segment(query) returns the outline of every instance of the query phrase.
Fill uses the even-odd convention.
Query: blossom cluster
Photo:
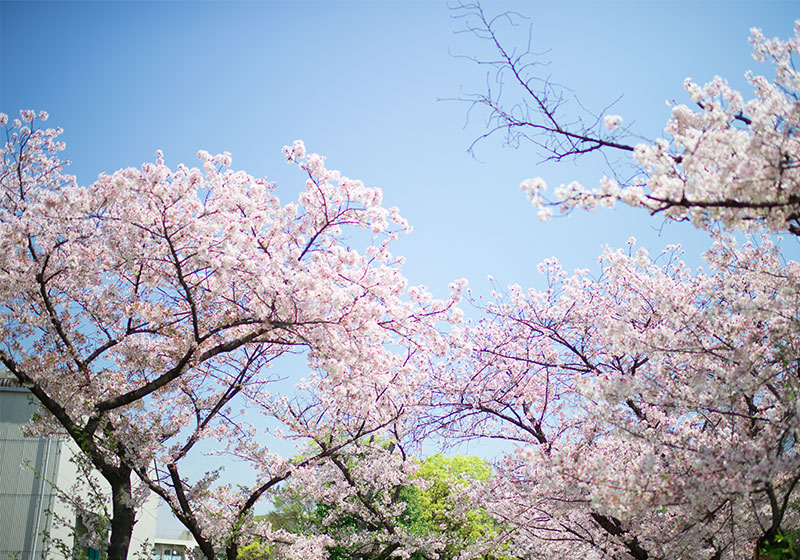
[[[800,92],[800,75],[791,60],[800,53],[800,26],[795,25],[796,36],[787,40],[766,39],[759,29],[751,30],[755,60],[772,62],[776,75],[774,79],[748,73],[747,78],[753,89],[753,98],[748,101],[719,76],[702,86],[687,78],[683,85],[695,108],[681,104],[673,106],[672,115],[665,128],[666,138],[636,145],[632,156],[642,172],[624,187],[605,179],[598,190],[573,183],[556,191],[552,201],[542,197],[543,185],[541,179],[527,180],[523,186],[542,217],[547,218],[552,209],[567,213],[575,208],[592,209],[621,202],[634,207],[641,207],[672,220],[690,220],[697,228],[707,229],[720,225],[727,228],[745,231],[765,227],[774,232],[788,231],[800,235],[799,175],[797,157],[800,149],[797,131],[800,124],[797,99]],[[604,117],[604,125],[611,131],[617,130],[623,120],[617,114]]]
[[[394,421],[419,386],[423,348],[435,347],[442,354],[444,337],[436,328],[437,321],[457,312],[454,301],[406,295],[408,287],[389,243],[411,227],[395,208],[383,208],[381,191],[327,169],[321,156],[307,152],[300,141],[284,152],[307,178],[296,202],[281,204],[270,182],[233,169],[230,154],[197,153],[201,167],[168,167],[160,150],[153,162],[103,175],[86,187],[64,172],[58,129],[36,127],[48,115],[25,110],[16,120],[0,117],[9,139],[0,152],[2,204],[0,208],[0,288],[4,309],[0,317],[0,358],[7,371],[32,390],[48,412],[39,419],[38,431],[71,437],[119,493],[130,493],[132,472],[166,500],[206,550],[227,546],[258,499],[297,466],[270,451],[263,428],[241,420],[248,409],[283,425],[289,438],[331,437],[345,445]],[[223,442],[216,451],[249,463],[256,478],[252,486],[235,491],[219,483],[217,470],[194,482],[181,478],[180,466],[197,455],[196,446],[201,439]],[[309,372],[307,381],[287,396],[275,389],[281,378],[270,369],[276,360],[299,351],[306,353]],[[150,471],[154,460],[169,476]],[[112,531],[112,544],[124,540]]]

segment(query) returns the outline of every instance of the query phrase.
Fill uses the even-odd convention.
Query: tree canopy
[[[198,543],[198,557],[236,559],[265,553],[288,559],[488,558],[725,559],[796,556],[800,509],[800,267],[781,248],[800,239],[800,120],[800,23],[793,39],[767,39],[758,29],[751,32],[756,61],[769,63],[774,77],[749,74],[750,99],[718,77],[706,84],[684,83],[691,106],[675,103],[663,138],[643,141],[610,110],[574,116],[563,112],[564,89],[540,74],[537,54],[504,47],[497,30],[515,15],[487,16],[477,3],[454,7],[470,32],[489,41],[497,56],[485,61],[503,88],[466,99],[488,111],[489,135],[498,130],[555,162],[595,152],[620,156],[596,189],[573,182],[548,192],[546,179],[535,176],[520,185],[541,217],[625,204],[662,220],[688,222],[710,235],[702,269],[689,269],[678,245],[651,253],[636,242],[602,252],[599,273],[564,270],[554,258],[540,264],[544,289],[498,288],[487,299],[467,292],[473,320],[460,307],[467,281],[453,281],[448,298],[436,299],[424,287],[409,287],[389,246],[409,226],[396,209],[382,206],[382,193],[329,168],[300,141],[284,148],[285,160],[299,169],[305,183],[295,203],[281,203],[272,183],[232,169],[231,155],[199,152],[200,167],[168,167],[160,151],[153,162],[103,175],[86,187],[66,172],[60,128],[46,128],[47,113],[24,110],[16,120],[0,115],[8,139],[0,152],[0,365],[42,405],[32,430],[71,439],[111,491],[110,539],[94,534],[112,560],[125,560],[137,509],[148,491],[161,496]],[[511,447],[490,467],[480,459],[437,455],[418,462],[407,450],[435,442],[452,445],[475,440],[501,440]],[[200,442],[249,466],[253,480],[233,485],[208,456],[202,477],[185,477],[185,465],[201,457]],[[283,357],[303,352],[310,374],[288,393],[273,368]],[[308,452],[296,457],[279,456],[267,443],[270,436],[304,443]],[[253,508],[271,499],[277,511],[258,519]],[[244,421],[247,412],[272,423]],[[508,105],[511,85],[522,95]]]
[[[288,484],[273,502],[274,510],[263,517],[273,528],[297,535],[311,535],[330,539],[327,549],[330,557],[339,560],[371,559],[379,558],[389,550],[393,553],[405,547],[404,554],[419,559],[431,558],[454,559],[471,547],[486,548],[502,533],[494,520],[471,501],[467,495],[476,485],[488,481],[492,473],[490,463],[478,457],[455,456],[451,458],[437,454],[420,461],[415,459],[408,465],[409,475],[388,486],[358,477],[361,469],[375,459],[371,454],[377,451],[368,444],[355,447],[358,451],[341,459],[337,476],[316,471],[314,478],[329,486],[336,486],[340,475],[352,488],[352,495],[342,502],[341,493],[329,494],[328,499],[320,498],[320,492],[310,490],[307,484]],[[255,541],[247,547],[248,554],[262,558],[285,557],[281,547],[270,547],[261,541]],[[378,446],[378,453],[386,452],[390,446],[384,442]],[[413,535],[418,540],[409,540],[407,535]],[[408,534],[399,539],[401,531]]]

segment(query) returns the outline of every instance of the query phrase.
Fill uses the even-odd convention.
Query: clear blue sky
[[[452,34],[458,26],[443,2],[5,2],[1,3],[0,112],[16,113],[21,107],[48,110],[52,125],[63,126],[73,171],[82,183],[90,183],[99,173],[152,160],[155,149],[164,149],[169,164],[195,164],[197,149],[232,152],[234,167],[277,181],[287,203],[302,185],[301,174],[281,160],[280,147],[299,138],[312,150],[327,156],[329,165],[384,190],[385,204],[398,206],[416,230],[394,248],[407,258],[406,275],[443,296],[452,278],[467,276],[476,292],[486,292],[489,273],[500,283],[536,284],[535,264],[556,255],[570,268],[593,266],[603,243],[621,246],[632,233],[654,251],[684,234],[675,225],[657,233],[658,223],[637,213],[603,212],[541,224],[517,187],[522,178],[541,175],[553,186],[576,178],[593,185],[604,172],[596,160],[543,166],[532,148],[503,149],[499,137],[478,147],[479,162],[465,153],[470,141],[484,130],[476,117],[465,127],[466,105],[438,100],[483,87],[483,70],[450,54],[475,54],[485,47],[470,36]],[[743,72],[760,67],[749,57],[748,28],[759,25],[768,36],[788,36],[800,11],[800,3],[768,1],[642,2],[486,2],[488,13],[514,9],[532,18],[534,51],[550,50],[548,74],[576,91],[587,106],[597,111],[620,95],[625,96],[614,110],[648,137],[659,136],[669,113],[664,100],[686,101],[681,84],[687,75],[701,82],[719,74],[744,87]]]
[[[593,186],[605,171],[597,160],[539,165],[540,157],[529,145],[517,150],[503,148],[499,138],[482,143],[474,160],[465,150],[484,129],[477,117],[465,125],[466,105],[438,100],[483,88],[484,70],[451,54],[478,54],[486,47],[471,36],[452,34],[459,27],[444,2],[333,2],[16,2],[0,1],[0,112],[16,114],[21,107],[49,111],[52,125],[62,126],[72,170],[85,185],[100,173],[152,160],[156,149],[164,150],[168,164],[195,164],[197,149],[232,152],[233,166],[278,182],[285,202],[295,198],[304,178],[282,159],[280,148],[301,138],[310,150],[327,156],[329,166],[384,190],[384,203],[397,206],[416,229],[393,249],[407,258],[406,276],[443,297],[452,278],[467,277],[476,294],[487,294],[489,273],[501,284],[541,285],[534,268],[542,260],[555,255],[569,268],[593,268],[602,245],[622,246],[632,234],[653,252],[676,240],[684,242],[693,263],[706,242],[687,227],[666,226],[632,211],[581,213],[542,224],[517,187],[524,177],[543,176],[551,186],[577,179]],[[800,3],[764,0],[585,2],[485,2],[490,14],[513,9],[531,18],[534,51],[548,51],[548,75],[573,89],[588,108],[597,111],[623,94],[614,110],[646,137],[658,137],[670,112],[664,100],[687,101],[681,84],[687,75],[702,83],[719,74],[743,89],[745,70],[769,71],[750,58],[749,27],[762,27],[767,36],[788,37],[800,12]],[[525,27],[509,37],[509,41],[524,40]]]

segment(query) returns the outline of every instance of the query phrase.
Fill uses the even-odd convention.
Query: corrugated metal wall
[[[54,481],[57,473],[58,463],[57,459],[60,443],[56,440],[24,437],[20,429],[26,425],[36,408],[26,390],[8,386],[0,383],[0,559],[5,560],[10,556],[17,555],[20,560],[42,560],[46,551],[45,535],[49,533],[50,521],[47,511],[52,508],[53,498],[52,487],[44,481]]]

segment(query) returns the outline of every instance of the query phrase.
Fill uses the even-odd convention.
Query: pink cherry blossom
[[[198,152],[201,168],[167,167],[160,151],[153,162],[103,175],[87,187],[79,186],[58,158],[60,129],[39,129],[34,113],[26,111],[8,130],[9,141],[2,149],[0,228],[0,285],[5,310],[0,316],[0,359],[6,371],[31,391],[46,413],[36,420],[35,431],[72,438],[111,489],[109,558],[125,559],[135,513],[145,494],[134,490],[142,483],[165,500],[195,538],[206,558],[221,553],[232,559],[252,535],[244,531],[256,502],[268,500],[279,484],[297,470],[398,422],[417,390],[430,346],[443,353],[444,341],[435,324],[455,312],[454,302],[430,297],[406,298],[407,283],[388,247],[399,231],[410,228],[397,210],[381,207],[381,192],[326,168],[322,156],[307,152],[300,141],[285,153],[307,178],[296,203],[281,204],[269,182],[232,169],[231,155]],[[241,418],[248,410],[284,427],[287,439],[326,439],[326,452],[297,461],[271,452],[264,428]],[[283,373],[271,369],[283,356],[304,352],[311,375],[290,397],[278,388]],[[251,466],[254,482],[236,487],[221,482],[213,456],[233,457]],[[183,474],[185,463],[198,460],[200,441],[217,441],[205,475],[192,481]],[[356,229],[368,232],[362,247],[346,241]],[[301,551],[317,545],[298,537],[292,546]],[[74,503],[78,511],[90,504]]]

